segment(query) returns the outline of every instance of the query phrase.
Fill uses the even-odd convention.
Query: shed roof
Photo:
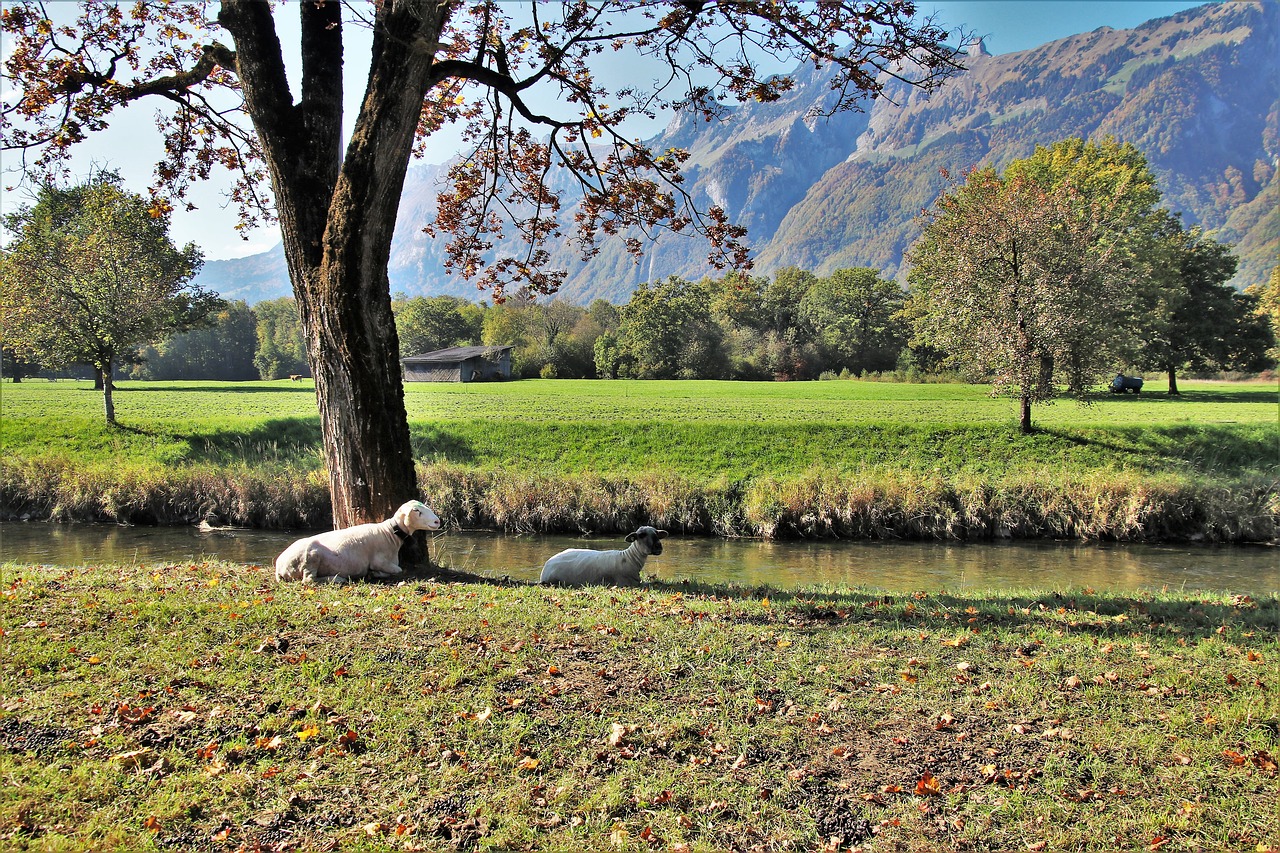
[[[447,348],[429,353],[402,358],[400,362],[408,364],[432,364],[461,362],[476,357],[492,358],[499,357],[505,352],[515,348],[511,344],[500,346],[464,346]]]

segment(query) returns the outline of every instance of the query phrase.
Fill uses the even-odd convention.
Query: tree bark
[[[104,399],[104,409],[106,424],[117,425],[113,396],[112,365],[109,360],[105,366],[98,366],[97,371],[102,388]]]
[[[250,0],[224,0],[219,20],[235,37],[237,71],[271,174],[286,257],[308,345],[308,358],[315,385],[336,528],[388,518],[401,503],[418,496],[399,362],[399,345],[391,306],[387,267],[398,206],[422,103],[431,82],[431,65],[449,7],[419,0],[390,0],[379,8],[375,22],[371,69],[364,101],[344,157],[341,145],[342,55],[339,3],[302,3],[302,98],[296,106],[290,102],[280,48],[268,6]]]
[[[1166,370],[1168,379],[1168,396],[1180,396],[1180,392],[1177,386],[1177,381],[1175,369],[1173,365],[1169,365]]]
[[[1024,434],[1028,434],[1033,431],[1031,415],[1032,403],[1031,397],[1027,396],[1022,396],[1020,402],[1020,431]]]
[[[1039,378],[1039,392],[1044,395],[1048,396],[1052,393],[1055,362],[1053,355],[1040,354],[1039,359],[1040,363]]]

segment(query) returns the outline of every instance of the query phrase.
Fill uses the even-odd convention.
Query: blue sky
[[[924,11],[935,10],[942,23],[948,26],[963,25],[986,39],[988,50],[997,54],[1025,50],[1075,33],[1088,32],[1103,25],[1116,29],[1128,29],[1151,19],[1167,16],[1203,3],[1172,0],[940,0],[917,0],[917,6]]]
[[[922,13],[935,13],[939,23],[948,28],[961,27],[985,38],[988,49],[997,54],[1029,49],[1052,40],[1106,26],[1121,30],[1201,4],[1184,0],[916,0]],[[77,172],[87,172],[91,164],[119,169],[129,187],[141,192],[149,183],[161,147],[152,120],[154,106],[141,103],[116,119],[111,129],[83,145],[77,156]],[[239,257],[267,250],[279,241],[274,227],[252,231],[244,241],[234,229],[235,213],[223,205],[227,184],[213,181],[192,193],[192,200],[200,207],[196,212],[174,211],[172,235],[180,245],[192,240],[203,248],[207,259]],[[429,157],[437,163],[452,154],[452,142],[442,137]],[[0,207],[4,212],[26,199],[6,193]],[[11,184],[14,176],[5,174],[4,184]]]

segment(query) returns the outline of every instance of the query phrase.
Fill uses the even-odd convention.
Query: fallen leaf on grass
[[[627,735],[633,732],[637,728],[633,725],[626,725],[614,722],[611,726],[611,732],[607,739],[609,746],[616,747],[620,745]]]
[[[296,733],[296,737],[303,742],[314,737],[319,734],[319,728],[313,724]]]
[[[161,828],[160,822],[154,815],[150,815],[142,823],[143,827],[153,832],[158,832]]]
[[[147,748],[117,754],[111,757],[111,761],[115,762],[128,769],[134,769],[144,772],[151,772],[164,769],[167,760],[152,749]]]
[[[917,796],[939,796],[941,793],[941,782],[931,773],[926,770],[915,786],[915,792]]]

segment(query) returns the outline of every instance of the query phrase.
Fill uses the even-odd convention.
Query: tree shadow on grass
[[[1199,640],[1216,634],[1224,627],[1258,632],[1280,640],[1280,597],[1231,596],[1217,600],[1187,596],[1174,599],[1138,594],[1102,594],[1071,591],[1036,594],[989,595],[981,598],[942,593],[892,594],[852,590],[792,590],[762,585],[713,584],[691,580],[670,581],[652,580],[638,589],[660,596],[711,599],[743,602],[768,600],[769,607],[732,615],[733,620],[811,633],[854,629],[861,623],[892,621],[924,631],[959,631],[975,626],[991,628],[1050,627],[1058,629],[1069,623],[1071,631],[1106,638],[1128,637],[1140,632],[1168,633]],[[509,588],[540,586],[534,582],[432,566],[409,571],[384,583],[415,582],[421,595],[429,591],[426,582],[451,583]],[[560,595],[573,592],[573,588],[547,587],[548,591]]]
[[[846,630],[862,622],[893,620],[925,630],[958,631],[973,625],[1004,628],[1049,625],[1058,629],[1069,623],[1072,632],[1082,632],[1101,637],[1125,637],[1140,631],[1167,632],[1191,638],[1208,638],[1224,626],[1255,631],[1280,639],[1280,597],[1235,596],[1218,600],[1189,596],[1172,599],[1140,594],[1102,594],[1071,591],[972,598],[947,593],[894,595],[874,592],[791,590],[763,586],[744,587],[687,581],[673,582],[655,581],[646,588],[666,594],[696,595],[743,601],[769,599],[770,607],[760,614],[739,614],[742,619],[804,631]]]
[[[1163,391],[1150,391],[1132,399],[1140,399],[1144,402],[1164,402],[1176,404],[1223,403],[1277,403],[1280,399],[1280,389],[1227,391],[1207,390],[1183,390],[1179,395],[1171,396]],[[1116,394],[1106,397],[1123,399],[1129,396]]]
[[[191,449],[188,455],[188,461],[221,464],[305,463],[309,466],[319,459],[321,452],[321,434],[318,419],[310,417],[276,418],[262,422],[247,430],[221,431],[205,434],[197,433],[186,436]]]
[[[1276,433],[1268,434],[1264,428],[1243,431],[1228,425],[1200,424],[1192,425],[1115,427],[1083,432],[1045,428],[1043,432],[1080,447],[1099,448],[1116,453],[1117,463],[1141,465],[1145,470],[1164,471],[1174,467],[1179,470],[1234,475],[1280,467],[1280,451]]]
[[[114,392],[137,393],[163,392],[168,393],[187,393],[252,394],[304,393],[311,397],[315,395],[314,385],[280,380],[283,384],[278,387],[274,386],[248,385],[240,387],[234,382],[214,383],[210,385],[184,386],[160,384],[149,382],[142,384],[116,385]]]
[[[437,427],[418,424],[410,424],[410,438],[413,458],[417,460],[444,461],[461,464],[474,462],[477,456],[472,445],[456,433],[451,433]]]

